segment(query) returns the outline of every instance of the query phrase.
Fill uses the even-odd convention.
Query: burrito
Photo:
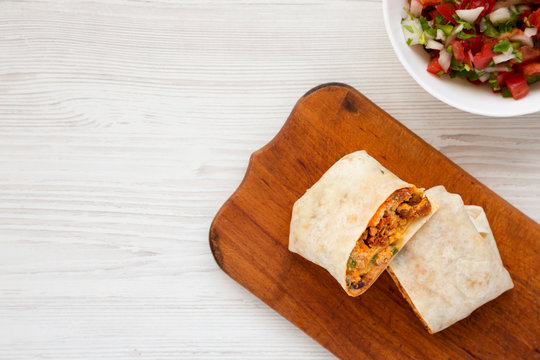
[[[365,292],[385,269],[389,262],[412,236],[427,220],[437,208],[424,194],[423,190],[403,181],[362,150],[345,156],[333,165],[293,206],[289,240],[289,250],[296,253],[326,269],[336,279],[349,295],[357,296]]]
[[[388,271],[403,295],[430,333],[435,333],[444,329],[469,315],[476,309],[513,287],[513,283],[501,260],[496,243],[483,209],[477,206],[465,206],[459,195],[448,193],[442,185],[426,190],[426,195],[440,206],[438,211],[414,236],[388,267]]]

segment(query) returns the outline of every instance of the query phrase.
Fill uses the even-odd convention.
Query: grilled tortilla
[[[460,195],[448,193],[442,185],[426,190],[426,195],[440,206],[438,211],[414,236],[388,267],[388,271],[415,312],[427,328],[430,333],[435,333],[444,329],[471,314],[474,310],[513,287],[513,283],[508,272],[503,265],[488,221],[482,208],[477,206],[464,206]]]
[[[436,206],[423,194],[423,190],[401,180],[371,157],[364,151],[358,151],[344,157],[337,162],[294,204],[290,229],[289,250],[298,254],[328,270],[350,296],[358,296],[368,289],[402,247],[435,211]]]

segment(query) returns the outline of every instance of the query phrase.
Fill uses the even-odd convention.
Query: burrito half
[[[388,271],[417,315],[431,334],[440,331],[471,314],[474,310],[513,287],[513,283],[508,272],[503,265],[488,221],[482,208],[477,206],[464,206],[460,195],[448,193],[442,185],[426,190],[426,195],[440,206],[437,213],[420,229],[388,267]]]
[[[364,151],[358,151],[344,157],[337,162],[294,204],[290,229],[289,250],[298,254],[328,270],[350,296],[358,296],[368,289],[387,266],[389,262],[412,236],[433,213],[437,207],[424,195],[423,190],[401,180],[371,157]]]

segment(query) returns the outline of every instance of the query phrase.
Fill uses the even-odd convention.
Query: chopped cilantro
[[[503,53],[507,51],[510,48],[511,44],[509,40],[501,40],[492,48],[492,52],[495,53]]]
[[[444,23],[442,22],[446,22],[446,18],[442,16],[436,16],[435,21],[436,24],[438,25]]]
[[[496,91],[501,90],[497,80],[495,79],[497,78],[490,78],[488,82],[491,88]]]
[[[450,68],[451,69],[455,71],[460,71],[464,69],[464,64],[458,61],[453,57],[452,58]]]
[[[469,79],[470,81],[474,81],[478,80],[479,76],[475,71],[467,70],[461,70],[456,72],[456,76],[461,77],[465,77]],[[467,66],[469,69],[471,68]]]
[[[425,36],[425,32],[422,32],[419,37],[418,42],[423,45],[427,45],[427,42]]]
[[[462,31],[458,33],[457,36],[460,39],[468,39],[476,36],[476,33],[470,34],[465,33],[465,32]]]
[[[539,81],[540,81],[540,76],[528,76],[527,79],[527,84],[530,85],[535,83]]]
[[[403,25],[403,27],[411,33],[414,33],[414,31],[411,25]]]
[[[483,33],[485,35],[489,37],[496,37],[500,35],[498,31],[492,23],[485,17],[483,17],[481,21],[481,22],[486,29]]]
[[[517,25],[517,22],[521,13],[522,12],[516,12],[511,14],[511,18],[507,21],[503,23],[498,25],[498,29],[500,33],[511,32],[513,28]]]
[[[515,58],[513,60],[518,63],[521,63],[523,60],[523,56],[522,52],[518,50],[514,50],[513,53],[515,56]]]
[[[508,87],[504,87],[501,89],[501,93],[504,98],[507,98],[512,96],[511,92],[509,91]]]
[[[436,28],[441,30],[443,31],[445,35],[449,36],[452,32],[454,28],[451,24],[443,25],[438,24],[437,23]]]
[[[430,26],[426,18],[422,16],[419,19],[422,29],[423,30],[429,34],[431,36],[435,37],[436,35],[436,30],[431,27]]]

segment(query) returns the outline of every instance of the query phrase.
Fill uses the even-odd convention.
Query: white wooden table
[[[209,252],[207,233],[214,214],[241,181],[250,154],[270,140],[279,130],[299,96],[320,83],[337,81],[349,83],[536,221],[540,221],[540,114],[509,119],[494,119],[471,115],[454,109],[431,97],[412,80],[397,61],[384,31],[379,0],[191,1],[1,1],[0,5],[0,359],[27,359],[327,359],[333,356],[220,271]]]

